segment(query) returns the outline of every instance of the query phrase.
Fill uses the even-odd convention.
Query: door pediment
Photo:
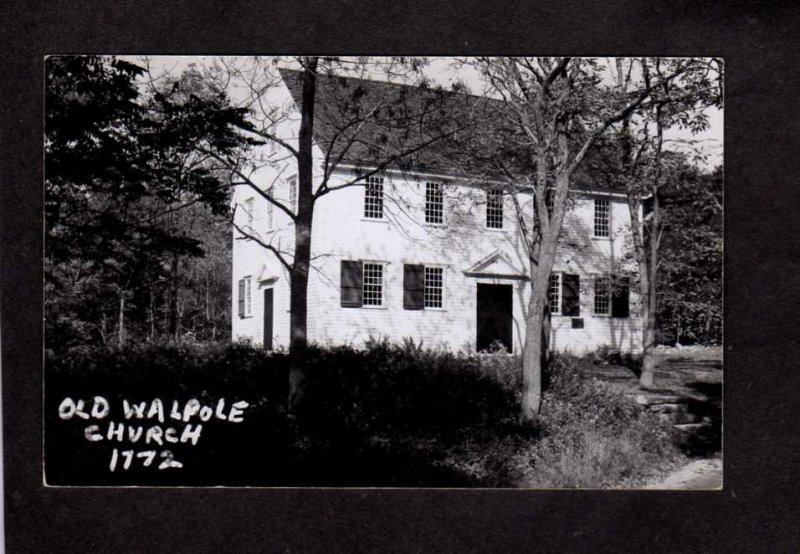
[[[472,277],[501,278],[505,279],[528,280],[529,278],[510,258],[506,253],[500,251],[496,251],[482,259],[467,269],[462,272],[466,275]]]

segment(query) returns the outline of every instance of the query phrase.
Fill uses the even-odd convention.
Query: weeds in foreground
[[[46,367],[46,438],[48,478],[56,484],[94,483],[103,475],[103,484],[227,484],[297,486],[369,486],[583,488],[613,487],[637,482],[682,460],[668,427],[614,390],[579,373],[575,357],[556,356],[548,369],[549,388],[544,393],[541,419],[535,427],[517,424],[521,382],[520,358],[501,353],[485,355],[455,353],[408,344],[397,346],[378,341],[361,350],[345,347],[312,349],[308,356],[308,409],[297,418],[289,418],[284,410],[289,356],[284,352],[268,353],[248,345],[167,345],[85,350],[61,357],[49,356]],[[201,448],[192,449],[184,471],[154,482],[151,474],[105,475],[102,459],[92,460],[98,449],[81,440],[81,428],[68,435],[54,417],[60,397],[101,393],[109,398],[134,397],[185,398],[196,394],[212,403],[217,397],[244,398],[254,407],[243,423],[223,434],[208,433]]]

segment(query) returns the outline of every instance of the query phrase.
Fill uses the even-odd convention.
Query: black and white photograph
[[[44,434],[42,483],[48,487],[219,487],[310,488],[720,490],[723,485],[723,57],[528,57],[74,55],[63,54],[44,60]]]

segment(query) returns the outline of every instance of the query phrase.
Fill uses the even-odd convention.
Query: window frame
[[[385,177],[377,175],[371,175],[365,179],[363,189],[363,202],[362,219],[372,221],[385,221],[385,183]],[[379,185],[379,195],[371,196],[370,193],[372,189],[369,187]],[[370,215],[373,213],[377,213],[379,211],[380,215]],[[373,204],[369,200],[374,200]],[[375,207],[378,206],[379,210]]]
[[[387,309],[386,286],[386,270],[387,262],[371,260],[362,260],[362,281],[361,285],[362,289],[362,298],[361,307],[368,309]],[[380,267],[380,304],[373,304],[368,302],[368,296],[367,285],[368,287],[367,276],[368,266]],[[376,286],[372,283],[369,283],[370,286]]]
[[[239,316],[240,319],[245,319],[253,317],[252,310],[252,277],[250,274],[239,279],[238,283],[239,287],[237,291],[241,289],[241,285],[244,284],[244,298],[242,315]],[[241,298],[236,300],[240,302]]]
[[[609,239],[611,235],[611,200],[608,198],[594,198],[593,223],[593,238],[604,239]],[[598,229],[602,230],[604,226],[604,234],[598,233]]]
[[[548,286],[548,304],[551,315],[562,315],[562,272],[552,272],[549,279]],[[553,309],[553,297],[554,277],[555,279],[556,310]]]
[[[288,178],[288,201],[291,211],[296,214],[298,209],[298,179],[297,174]]]
[[[446,266],[434,264],[423,264],[423,310],[442,311],[446,309],[445,298],[446,300]],[[438,270],[440,273],[439,293],[440,305],[438,306],[428,306],[428,296],[428,269],[433,270]]]
[[[594,316],[603,317],[611,317],[612,289],[608,280],[609,279],[608,275],[602,274],[604,275],[595,275],[593,283],[593,297],[592,304]],[[598,311],[598,300],[604,298],[604,302],[606,307],[606,312]],[[605,288],[602,291],[603,294],[599,294],[600,287]]]
[[[500,231],[504,230],[504,190],[496,188],[494,189],[488,189],[486,192],[486,211],[484,224],[487,229]],[[499,225],[497,226],[489,224],[492,222],[492,215],[494,215]]]
[[[266,230],[271,232],[274,228],[274,210],[275,206],[268,200],[266,200],[267,205]],[[269,187],[266,192],[270,198],[274,198],[274,187]]]
[[[254,210],[255,200],[252,196],[247,198],[242,202],[242,206],[244,211],[246,215],[246,219],[245,226],[251,229],[253,228],[254,218]]]
[[[426,225],[435,226],[445,226],[445,220],[444,183],[436,181],[425,181],[425,199],[423,211],[424,221]],[[431,200],[436,194],[438,188],[438,211],[439,221],[429,221],[429,214],[436,215],[436,204]]]

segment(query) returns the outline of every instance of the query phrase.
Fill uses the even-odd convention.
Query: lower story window
[[[363,306],[383,306],[383,265],[379,263],[373,263],[365,262],[363,265]]]
[[[560,314],[560,302],[561,276],[558,272],[550,275],[548,294],[549,308],[551,314]]]
[[[425,266],[424,271],[424,308],[443,308],[443,267],[435,267]]]
[[[240,318],[250,317],[252,314],[251,289],[251,277],[248,276],[239,280],[238,283],[238,314]]]
[[[610,284],[607,277],[596,277],[594,283],[594,313],[597,315],[610,315],[611,301],[611,295]]]

